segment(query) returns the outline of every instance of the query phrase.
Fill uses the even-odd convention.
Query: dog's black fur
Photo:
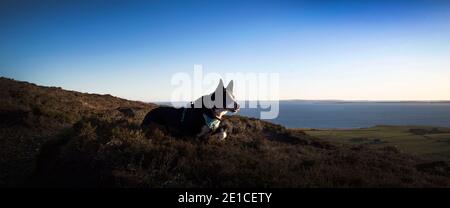
[[[193,108],[189,107],[177,108],[166,106],[161,106],[149,112],[145,117],[141,125],[144,127],[156,124],[164,128],[168,132],[174,136],[195,136],[200,133],[202,128],[205,124],[203,116],[203,113],[208,113],[208,109],[202,109]],[[183,114],[184,110],[184,118],[182,121]]]
[[[194,102],[191,102],[190,106],[179,108],[164,106],[159,107],[152,110],[146,115],[141,125],[142,127],[155,126],[162,128],[173,136],[187,136],[191,137],[195,136],[199,136],[205,126],[205,121],[203,115],[205,115],[211,118],[221,120],[216,114],[215,110],[219,108],[215,106],[209,107],[205,106],[203,100],[205,96],[203,96],[198,100],[201,100],[202,106],[200,107],[194,106]],[[223,91],[223,107],[222,109],[233,112],[239,111],[239,105],[234,100],[233,107],[227,108],[225,95],[227,89],[223,87],[222,81],[221,80],[219,86]],[[201,135],[202,137],[225,131],[224,125],[220,125],[215,131],[210,130],[206,135]],[[215,92],[210,95],[213,101],[215,100],[216,92]]]

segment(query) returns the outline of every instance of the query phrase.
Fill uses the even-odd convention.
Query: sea
[[[286,101],[279,101],[278,106],[279,111],[278,116],[272,119],[262,119],[285,126],[289,128],[334,128],[338,129],[355,128],[361,128],[379,125],[416,125],[446,127],[450,127],[450,102],[365,102],[327,101],[319,101],[290,100]],[[249,108],[242,104],[242,108],[237,114],[243,116],[257,118],[261,118],[261,111],[269,111],[269,109],[263,108]],[[275,103],[271,103],[273,107]]]

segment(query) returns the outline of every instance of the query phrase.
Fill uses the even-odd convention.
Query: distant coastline
[[[343,103],[390,103],[388,104],[401,103],[403,104],[408,103],[412,103],[416,104],[420,103],[429,104],[438,103],[436,104],[443,103],[450,104],[450,100],[312,100],[292,99],[288,99],[286,100],[281,100],[279,101],[288,102],[293,102],[314,103],[332,103],[336,104]]]
[[[253,100],[241,101],[243,100],[238,100],[238,102],[278,102],[276,101],[283,102],[289,102],[306,103],[311,104],[318,103],[316,104],[324,103],[328,104],[353,103],[372,103],[377,104],[377,103],[381,104],[384,103],[393,104],[397,103],[402,104],[409,104],[407,103],[416,104],[450,104],[450,100],[313,100],[293,99],[284,99],[280,100],[258,100],[260,101]],[[145,101],[149,103],[164,104],[169,104],[172,102],[170,101]],[[175,103],[187,103],[191,101],[189,101],[175,101]]]

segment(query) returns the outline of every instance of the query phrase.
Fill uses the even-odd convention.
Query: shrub
[[[227,141],[223,142],[198,140],[194,138],[173,138],[156,129],[150,130],[143,130],[128,121],[112,121],[95,118],[83,120],[74,125],[73,132],[63,139],[68,141],[55,148],[62,149],[55,155],[49,155],[45,157],[60,158],[50,169],[52,180],[45,179],[45,175],[39,174],[44,178],[39,181],[52,181],[48,185],[78,186],[82,184],[86,186],[141,187],[321,187],[414,186],[448,186],[449,179],[439,175],[430,175],[429,169],[423,171],[415,168],[416,161],[413,157],[401,154],[391,148],[376,150],[363,146],[337,147],[308,136],[300,131],[291,131],[279,126],[261,121],[248,120],[241,117],[227,117],[233,125],[233,133]],[[251,131],[235,131],[235,126],[241,122]]]

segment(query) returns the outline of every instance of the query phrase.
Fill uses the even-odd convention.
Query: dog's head
[[[190,104],[195,108],[201,108],[212,109],[218,117],[220,117],[227,112],[232,112],[234,113],[240,110],[240,106],[237,102],[233,93],[233,80],[225,88],[222,80],[220,80],[219,84],[214,92],[210,94],[203,96]]]
[[[227,86],[225,88],[222,80],[220,80],[219,84],[215,91],[211,95],[211,100],[213,101],[215,105],[214,106],[216,110],[228,111],[234,113],[240,110],[240,106],[237,102],[233,93],[233,80],[231,80]]]
[[[233,81],[231,81],[225,88],[222,80],[220,80],[219,84],[214,92],[208,95],[202,97],[196,101],[194,102],[195,106],[202,106],[209,109],[213,109],[219,116],[219,117],[227,112],[233,112],[233,113],[237,112],[240,108],[240,106],[235,99],[235,97],[233,94]]]

